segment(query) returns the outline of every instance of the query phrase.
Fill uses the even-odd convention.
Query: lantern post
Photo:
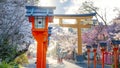
[[[114,59],[114,68],[118,68],[118,59],[119,61],[118,57],[119,53],[118,55],[118,47],[120,43],[120,41],[118,40],[112,40],[113,49]]]
[[[94,57],[94,68],[96,68],[96,61],[98,60],[96,60],[97,48],[98,45],[97,44],[93,44],[92,47],[93,47]]]
[[[102,57],[102,68],[104,68],[104,53],[106,49],[107,43],[105,42],[100,42],[101,49]]]
[[[91,46],[90,45],[86,45],[88,58],[88,68],[90,68],[90,52]]]
[[[32,33],[34,37],[37,42],[37,57],[36,68],[46,68],[46,54],[48,42],[48,22],[52,20],[48,19],[52,17],[51,15],[53,14],[53,9],[55,9],[55,7],[45,7],[31,6],[26,6],[27,12],[26,10],[26,15],[29,19],[29,23],[30,21],[32,24]]]
[[[54,27],[48,27],[48,46],[49,44],[50,37],[52,33],[52,28]]]

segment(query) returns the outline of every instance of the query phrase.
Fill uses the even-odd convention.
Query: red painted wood
[[[117,63],[118,59],[118,52],[117,54],[118,48],[113,48],[114,54],[114,62],[115,68],[118,68],[118,61]]]
[[[34,37],[37,42],[37,57],[36,68],[46,68],[46,55],[48,43],[48,25],[49,17],[47,16],[45,20],[45,28],[40,29],[36,28],[35,27],[35,23],[34,25],[35,21],[35,17],[31,16],[30,18],[29,16],[29,21],[32,22],[32,33]]]
[[[90,68],[90,49],[87,50],[88,58],[88,68]]]
[[[102,55],[102,68],[104,68],[104,55],[105,49],[103,48],[101,49]]]
[[[96,55],[97,49],[93,49],[94,55],[94,68],[96,68],[96,62],[97,64]]]

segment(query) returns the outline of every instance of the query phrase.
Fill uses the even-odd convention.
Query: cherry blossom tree
[[[96,25],[98,26],[94,26],[90,29],[92,30],[86,31],[86,32],[82,34],[82,37],[83,41],[82,39],[83,43],[87,43],[87,44],[91,45],[95,43],[99,43],[99,41],[107,41],[109,39],[109,35],[105,26],[103,25]]]
[[[25,7],[26,5],[30,5],[31,4],[31,0],[4,0],[0,0],[0,60],[1,58],[3,62],[4,61],[9,62],[13,60],[18,56],[24,53],[28,50],[30,43],[34,42],[33,41],[33,39],[31,33],[31,26],[28,22],[27,17],[25,17],[25,12],[26,14]],[[29,1],[29,3],[27,2]]]

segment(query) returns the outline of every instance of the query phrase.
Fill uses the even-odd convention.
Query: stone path
[[[52,57],[47,57],[47,68],[87,68],[87,66],[86,62],[80,63],[71,63],[67,61],[65,61],[64,59],[63,64],[58,64],[56,59],[50,58]],[[36,58],[31,59],[29,60],[30,64],[23,67],[24,68],[36,68],[36,63],[35,65]],[[96,68],[102,68],[100,64],[98,65],[97,66]],[[91,62],[90,68],[94,68],[92,63]],[[105,68],[112,68],[109,66],[105,66]]]

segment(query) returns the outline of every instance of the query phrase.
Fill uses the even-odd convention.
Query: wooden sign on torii
[[[81,28],[90,28],[92,24],[94,24],[92,21],[93,16],[97,15],[95,14],[97,13],[91,13],[89,14],[73,14],[69,15],[71,14],[67,14],[65,15],[66,14],[62,15],[54,15],[54,18],[59,19],[59,25],[63,27],[66,27],[77,28],[77,29],[78,35],[77,33],[78,37],[78,55],[81,55],[82,53],[82,43],[81,32]],[[74,24],[66,24],[62,22],[66,19],[68,20],[73,19],[77,22]],[[63,21],[63,19],[64,19],[64,20]]]

